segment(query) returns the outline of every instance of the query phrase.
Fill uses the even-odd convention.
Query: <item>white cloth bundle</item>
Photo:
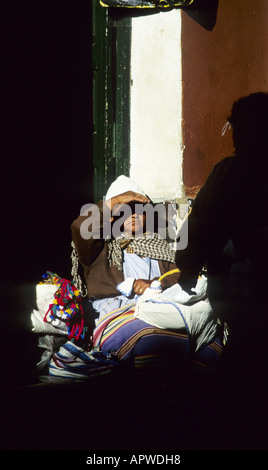
[[[32,332],[40,334],[59,335],[67,335],[67,327],[65,323],[59,320],[54,320],[51,322],[44,322],[44,318],[48,310],[50,304],[53,303],[54,297],[55,292],[58,290],[59,286],[52,284],[36,284],[36,308],[33,308],[31,315]]]
[[[187,331],[196,351],[200,349],[202,345],[206,344],[215,339],[218,331],[217,319],[213,312],[211,305],[206,295],[207,287],[207,280],[204,275],[198,279],[196,286],[193,290],[191,295],[184,291],[178,283],[161,293],[153,292],[149,288],[145,290],[144,294],[138,299],[135,310],[135,316],[149,324],[164,329],[170,329]]]

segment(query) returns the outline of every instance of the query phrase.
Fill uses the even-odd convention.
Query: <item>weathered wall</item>
[[[130,176],[136,178],[139,183],[150,197],[155,201],[173,199],[181,196],[182,186],[181,161],[182,157],[181,145],[182,141],[181,119],[181,61],[180,32],[181,17],[180,10],[174,10],[150,15],[139,16],[132,19],[131,79],[130,160]]]
[[[256,91],[268,91],[268,57],[267,53],[268,37],[268,0],[259,0],[255,2],[248,0],[219,0],[216,23],[212,30],[206,29],[182,10],[182,70],[183,92],[183,129],[185,149],[183,163],[183,170],[185,190],[188,197],[194,197],[201,186],[205,181],[214,164],[224,157],[233,153],[232,139],[230,129],[222,137],[221,132],[233,102],[240,97]]]

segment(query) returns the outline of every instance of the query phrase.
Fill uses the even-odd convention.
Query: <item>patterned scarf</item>
[[[147,233],[136,237],[128,237],[124,234],[111,241],[108,242],[108,259],[110,267],[113,264],[119,271],[123,271],[122,260],[122,252],[125,248],[129,252],[134,253],[142,257],[148,257],[154,259],[167,261],[175,263],[175,253],[171,249],[169,243],[157,234],[156,233],[148,235]]]

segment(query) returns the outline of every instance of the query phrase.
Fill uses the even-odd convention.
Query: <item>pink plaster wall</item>
[[[250,0],[219,0],[216,23],[211,31],[206,29],[182,10],[182,68],[183,90],[183,129],[185,149],[184,153],[183,168],[185,189],[187,197],[194,197],[206,179],[214,164],[224,157],[233,153],[232,139],[230,130],[222,137],[221,132],[234,100],[253,92],[262,91],[268,91],[268,0],[260,0],[254,3]]]

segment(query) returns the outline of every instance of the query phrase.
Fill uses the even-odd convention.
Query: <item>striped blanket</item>
[[[144,380],[149,380],[151,384],[155,382],[173,385],[176,380],[181,381],[182,375],[186,381],[191,377],[195,379],[201,377],[211,378],[216,374],[223,349],[221,338],[217,338],[212,342],[201,349],[196,353],[191,352],[187,330],[166,330],[154,327],[135,317],[134,304],[120,308],[102,317],[96,327],[93,337],[93,347],[88,351],[81,347],[74,341],[67,341],[52,357],[49,367],[50,376],[76,380],[84,380],[90,377],[110,373],[119,367],[126,366],[131,370],[135,376]]]

